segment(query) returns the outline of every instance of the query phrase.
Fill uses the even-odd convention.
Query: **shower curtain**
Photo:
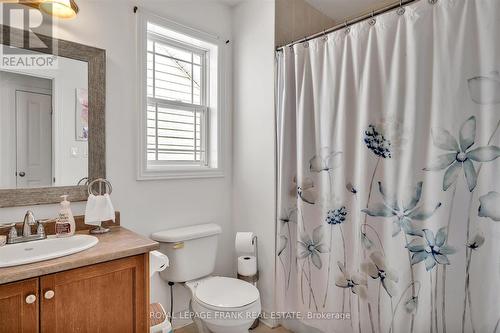
[[[423,0],[330,34],[277,52],[278,219],[277,252],[277,298],[283,324],[297,332],[363,332],[500,333],[500,0]]]

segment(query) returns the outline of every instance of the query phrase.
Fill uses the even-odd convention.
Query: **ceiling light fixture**
[[[39,2],[38,7],[39,9],[49,15],[60,18],[65,19],[69,19],[73,18],[78,14],[79,10],[78,6],[74,0],[46,0]]]

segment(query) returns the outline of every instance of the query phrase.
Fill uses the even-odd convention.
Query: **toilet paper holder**
[[[237,273],[237,278],[241,280],[243,280],[250,283],[256,283],[259,279],[259,269],[258,271],[259,265],[258,246],[258,238],[255,234],[252,239],[252,244],[254,247],[254,253],[256,258],[256,262],[257,270],[256,274],[252,276],[246,276],[238,274]]]

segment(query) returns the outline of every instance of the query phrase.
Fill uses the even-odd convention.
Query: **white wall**
[[[220,241],[216,271],[221,274],[230,275],[234,273],[233,254],[234,239],[230,213],[231,209],[231,133],[227,133],[226,148],[226,178],[155,181],[136,181],[137,133],[136,84],[135,33],[135,16],[132,10],[133,6],[144,4],[146,9],[163,17],[172,19],[179,23],[218,35],[225,40],[231,38],[231,12],[230,8],[211,1],[167,0],[114,1],[92,0],[79,0],[80,14],[73,20],[60,22],[56,32],[57,37],[105,49],[107,53],[106,101],[106,123],[107,171],[109,180],[113,183],[114,191],[112,198],[116,209],[121,211],[122,225],[144,235],[163,229],[205,222],[214,222],[220,224],[223,230]],[[155,278],[152,283],[151,296],[152,300],[161,302],[168,311],[169,305],[169,292],[165,282]],[[231,43],[226,48],[226,111],[228,115],[226,119],[230,124],[232,75],[231,70]],[[22,219],[25,208],[0,209],[0,222],[4,222]],[[187,308],[188,293],[177,287],[175,305],[176,311]],[[57,210],[54,205],[36,207],[35,213],[38,218],[55,216]],[[82,214],[85,206],[81,202],[73,205],[74,214]]]
[[[275,225],[275,158],[274,83],[274,27],[275,5],[274,0],[247,0],[235,7],[233,14],[234,85],[233,146],[233,218],[235,231],[254,231],[259,236],[259,264],[260,276],[259,287],[261,294],[263,311],[274,311]]]
[[[276,25],[276,45],[279,46],[285,45],[293,41],[325,30],[334,26],[335,24],[334,20],[324,14],[324,13],[313,7],[305,0],[276,0]],[[351,1],[344,1],[347,3],[351,3]]]

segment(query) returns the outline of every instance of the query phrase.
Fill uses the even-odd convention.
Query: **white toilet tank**
[[[212,274],[214,270],[217,250],[218,236],[222,231],[220,225],[209,223],[160,231],[152,234],[152,239],[160,243],[160,252],[166,254],[169,259],[170,263],[169,267],[160,273],[161,277],[166,280],[172,282],[185,282],[197,279]]]

